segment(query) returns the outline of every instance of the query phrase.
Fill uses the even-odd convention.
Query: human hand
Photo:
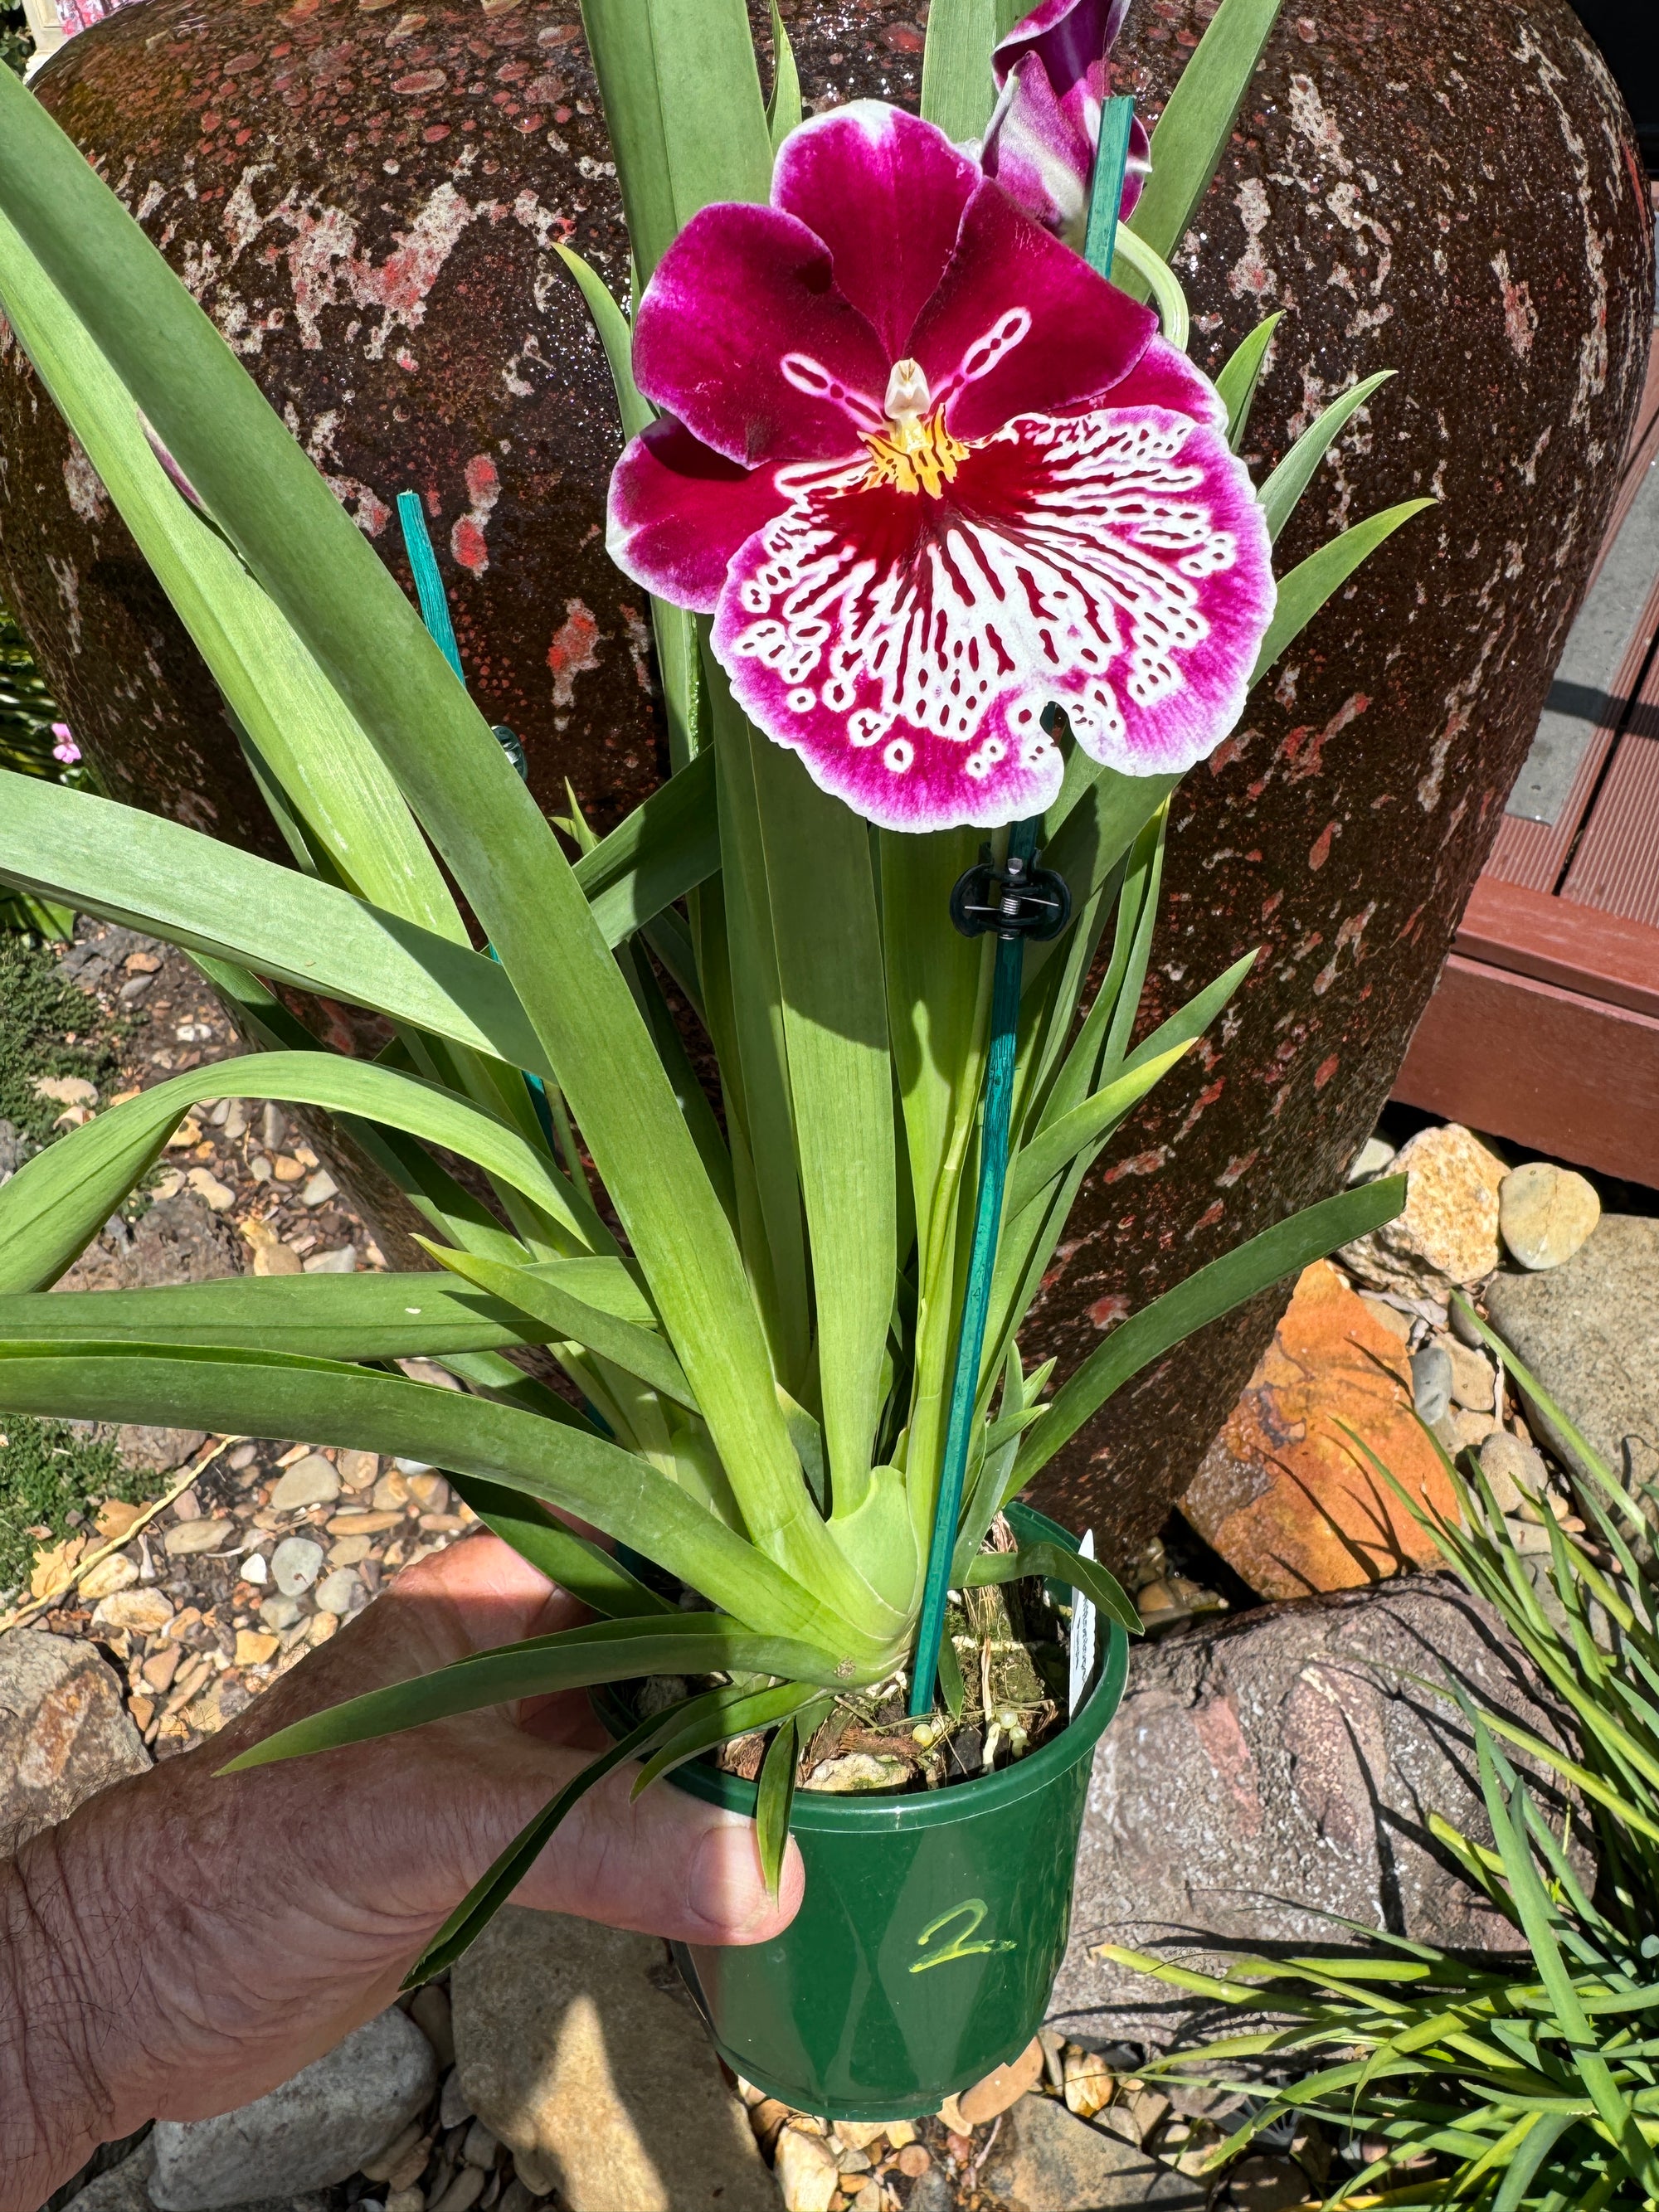
[[[391,2002],[410,1966],[467,1889],[525,1824],[605,1741],[581,1693],[456,1717],[398,1735],[228,1777],[216,1771],[246,1745],[319,1708],[498,1644],[574,1625],[580,1608],[493,1536],[477,1535],[404,1571],[376,1602],[211,1741],[101,1794],[0,1870],[0,2110],[35,2115],[34,2142],[8,2123],[0,2148],[0,2212],[29,2212],[97,2146],[155,2117],[198,2118],[238,2106],[283,2082]],[[623,1767],[582,1797],[518,1893],[516,1902],[702,1943],[765,1942],[792,1919],[803,1890],[799,1855],[792,1843],[776,1905],[765,1893],[750,1823],[660,1785],[629,1803],[634,1767]]]

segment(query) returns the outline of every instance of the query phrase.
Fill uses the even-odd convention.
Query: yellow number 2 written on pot
[[[992,1953],[1009,1951],[1018,1948],[1013,1939],[973,1940],[988,1910],[984,1899],[970,1899],[935,1918],[916,1939],[918,1948],[927,1948],[933,1939],[953,1923],[962,1923],[955,1933],[928,1956],[912,1964],[909,1972],[914,1975],[951,1961]]]

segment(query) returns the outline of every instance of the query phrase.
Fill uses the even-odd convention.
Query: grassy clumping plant
[[[1328,2201],[1330,2206],[1446,2205],[1491,2212],[1651,2212],[1659,2201],[1659,1583],[1652,1546],[1654,1521],[1526,1370],[1466,1305],[1464,1310],[1572,1458],[1586,1539],[1565,1534],[1541,1496],[1532,1500],[1551,1541],[1543,1591],[1533,1579],[1472,1453],[1446,1466],[1462,1510],[1455,1523],[1393,1486],[1471,1589],[1498,1613],[1571,1724],[1577,1748],[1569,1753],[1504,1712],[1476,1706],[1462,1687],[1425,1683],[1459,1707],[1475,1753],[1493,1844],[1475,1841],[1431,1814],[1431,1833],[1524,1941],[1514,1952],[1469,1956],[1364,1929],[1368,1942],[1346,1956],[1248,1961],[1221,1980],[1108,1947],[1107,1955],[1206,1997],[1291,2022],[1173,2057],[1163,2070],[1190,2075],[1224,2062],[1232,2080],[1257,2063],[1274,2086],[1297,2073],[1216,2156],[1229,2163],[1281,2113],[1303,2113],[1379,2148]],[[1594,1843],[1595,1875],[1569,1857],[1567,1826],[1550,1819],[1512,1752],[1557,1778]]]
[[[740,1733],[775,1729],[760,1788],[763,1861],[774,1879],[788,1826],[794,1750],[836,1692],[905,1676],[942,1484],[960,1320],[970,1272],[997,945],[952,927],[950,894],[981,846],[978,830],[875,831],[744,720],[701,618],[653,602],[672,777],[573,865],[438,645],[210,322],[78,153],[20,88],[0,77],[0,296],[13,327],[206,659],[296,864],[289,870],[89,793],[0,777],[0,878],[146,928],[187,950],[263,1050],[214,1070],[215,1087],[321,1108],[371,1154],[426,1220],[431,1273],[242,1279],[192,1289],[41,1296],[149,1167],[200,1090],[198,1073],[168,1079],[52,1146],[0,1191],[0,1406],[319,1439],[439,1464],[488,1526],[592,1607],[589,1626],[482,1655],[322,1714],[253,1748],[252,1761],[347,1742],[510,1698],[653,1674],[714,1680],[593,1762],[492,1869],[426,1955],[426,1970],[455,1955],[510,1890],[577,1793],[621,1759],[650,1753],[646,1778]],[[1034,833],[1071,892],[1070,928],[1027,952],[1003,1095],[1011,1099],[1006,1194],[985,1241],[983,1356],[968,1366],[963,1502],[942,1533],[952,1586],[1060,1576],[1132,1626],[1135,1613],[1104,1571],[1057,1546],[983,1550],[997,1513],[1118,1387],[1194,1329],[1399,1210],[1401,1180],[1345,1193],[1257,1237],[1124,1322],[1052,1397],[1016,1341],[1087,1168],[1152,1085],[1198,1041],[1246,975],[1248,957],[1137,1043],[1172,775],[1120,775],[1073,746]],[[781,64],[769,122],[742,0],[590,0],[586,11],[642,285],[682,228],[709,203],[764,199],[793,74]],[[1164,264],[1214,168],[1278,0],[1224,0],[1159,121],[1126,284],[1158,292],[1171,335],[1185,319]],[[1280,580],[1258,678],[1371,550],[1424,501],[1359,523]],[[988,113],[993,89],[982,12],[936,5],[928,35],[925,105]],[[376,1009],[397,1038],[372,1064],[328,1051],[276,995],[283,983]],[[1260,557],[1369,384],[1327,410],[1261,489]],[[615,372],[624,431],[647,427],[622,311],[573,259]],[[715,1048],[724,1123],[700,1089],[653,965],[671,974]],[[1202,405],[1239,441],[1271,327],[1249,340]],[[884,466],[956,466],[942,416],[908,416]],[[680,1609],[569,1520],[623,1541],[707,1602]],[[514,1364],[523,1346],[546,1346],[580,1392],[580,1412]],[[391,1365],[411,1355],[441,1360],[470,1395],[422,1386]],[[488,1182],[487,1206],[443,1165],[459,1155]],[[1174,358],[1164,387],[1201,388]],[[489,943],[476,951],[452,883]]]

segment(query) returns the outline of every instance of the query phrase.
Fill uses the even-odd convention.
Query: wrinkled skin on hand
[[[460,1897],[526,1822],[605,1741],[583,1692],[461,1717],[401,1735],[226,1778],[216,1771],[246,1743],[316,1710],[499,1644],[574,1626],[583,1612],[493,1537],[478,1535],[404,1571],[377,1602],[211,1741],[101,1794],[0,1870],[0,2212],[30,2212],[97,2147],[155,2117],[193,2119],[236,2107],[281,2084],[392,2001],[404,1973]],[[580,1800],[514,1901],[701,1943],[766,1942],[793,1917],[803,1890],[800,1858],[792,1844],[777,1905],[766,1898],[750,1824],[662,1786],[629,1804],[633,1767],[614,1773]]]

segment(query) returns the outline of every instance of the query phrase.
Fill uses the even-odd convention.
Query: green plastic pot
[[[1121,1702],[1129,1655],[1123,1629],[1100,1619],[1094,1677],[1067,1727],[1033,1754],[981,1778],[923,1794],[849,1797],[798,1791],[791,1826],[805,1863],[805,1895],[795,1919],[778,1940],[755,1947],[674,1947],[676,1958],[726,2063],[745,2080],[793,2106],[830,2119],[881,2120],[927,2113],[1024,2050],[1041,2023],[1066,1944],[1075,1861],[1094,1748]],[[672,1783],[707,1802],[753,1817],[757,1788],[701,1759],[675,1770]],[[1075,1544],[1075,1539],[1030,1508],[1013,1506],[1008,1516],[1018,1535]]]

